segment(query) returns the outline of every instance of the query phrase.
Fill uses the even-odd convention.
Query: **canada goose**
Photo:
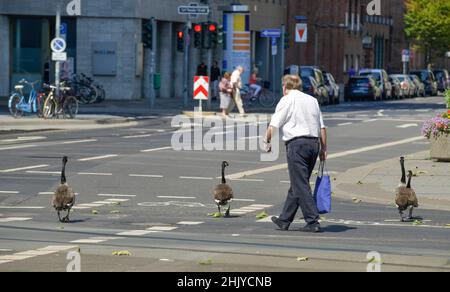
[[[399,187],[397,190],[396,199],[396,203],[398,207],[399,213],[400,211],[401,221],[405,223],[405,219],[403,215],[403,212],[410,208],[408,221],[413,219],[413,212],[414,208],[418,208],[419,206],[418,200],[415,192],[412,188],[411,185],[411,181],[413,176],[413,172],[409,170],[408,177],[408,182],[406,187]]]
[[[68,223],[70,221],[69,216],[71,208],[74,206],[75,200],[75,194],[72,189],[67,183],[65,172],[66,166],[68,161],[68,157],[64,155],[62,162],[61,183],[55,192],[53,197],[52,204],[58,214],[59,221],[64,223]],[[68,211],[67,216],[61,219],[60,211]]]
[[[405,158],[403,157],[401,157],[400,160],[402,175],[401,180],[401,184],[400,182],[399,187],[406,187],[407,184],[406,179],[405,161]]]
[[[214,193],[214,198],[219,210],[220,215],[221,213],[221,206],[225,206],[228,205],[228,209],[226,212],[225,217],[230,217],[231,202],[234,197],[232,188],[228,185],[227,184],[225,177],[225,168],[229,166],[228,162],[224,161],[222,164],[222,182],[215,188]]]

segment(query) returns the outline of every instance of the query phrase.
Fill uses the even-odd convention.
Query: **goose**
[[[69,216],[71,208],[75,205],[75,194],[73,190],[67,183],[65,172],[66,166],[68,162],[68,157],[64,156],[62,160],[62,164],[61,181],[60,186],[56,190],[53,197],[52,204],[58,214],[59,221],[63,223],[67,223],[70,221]],[[67,211],[67,217],[61,218],[60,211]]]
[[[402,173],[401,181],[398,187],[405,187],[407,186],[406,177],[405,162],[405,158],[403,157],[401,157],[400,160],[401,169]]]
[[[228,208],[226,212],[225,217],[230,217],[230,215],[231,203],[234,197],[233,191],[231,187],[227,184],[225,177],[225,168],[229,166],[229,162],[223,161],[222,166],[222,179],[221,184],[220,184],[215,188],[214,193],[214,198],[219,210],[220,215],[221,213],[221,206],[225,206],[228,205]]]
[[[419,203],[415,192],[412,188],[411,185],[411,181],[413,176],[413,172],[409,170],[408,175],[408,182],[406,186],[407,187],[399,187],[397,190],[396,198],[396,202],[401,217],[401,221],[405,223],[405,219],[403,213],[403,212],[410,208],[409,212],[409,216],[408,220],[412,220],[413,218],[413,212],[414,208],[418,208],[419,207]]]

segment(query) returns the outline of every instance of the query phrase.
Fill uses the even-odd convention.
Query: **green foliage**
[[[427,53],[428,62],[431,62],[434,57],[441,56],[446,52],[450,50],[450,0],[406,0],[406,5],[407,11],[405,15],[405,20],[406,26],[405,31],[408,37],[416,41],[416,45],[425,52]]]
[[[445,95],[446,102],[447,106],[447,109],[450,109],[450,90],[446,90]]]

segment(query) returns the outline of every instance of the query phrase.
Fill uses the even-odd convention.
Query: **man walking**
[[[233,87],[233,95],[232,97],[234,102],[235,103],[230,105],[230,108],[228,112],[232,111],[235,105],[238,107],[239,112],[241,116],[245,116],[245,112],[242,99],[241,96],[241,89],[243,88],[242,75],[244,73],[244,69],[242,66],[238,66],[234,72],[232,74],[231,79],[231,83]]]
[[[210,76],[211,74],[212,94],[212,100],[217,100],[219,93],[219,80],[221,76],[221,71],[218,65],[218,63],[216,60],[211,68]]]
[[[308,224],[299,231],[317,233],[322,231],[319,222],[319,213],[312,192],[310,185],[310,179],[316,163],[318,156],[320,156],[321,161],[325,161],[327,157],[327,134],[319,104],[315,98],[303,93],[299,90],[302,86],[301,79],[295,75],[286,75],[283,80],[283,93],[285,96],[281,99],[273,116],[265,137],[266,151],[270,152],[272,148],[270,142],[272,138],[275,128],[283,130],[283,140],[286,144],[288,167],[291,185],[283,211],[279,218],[273,216],[272,221],[282,230],[287,231],[292,223],[299,208],[302,210],[304,219]]]

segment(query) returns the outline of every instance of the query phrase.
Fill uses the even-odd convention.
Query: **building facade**
[[[150,50],[142,50],[142,30],[143,22],[153,18],[157,21],[153,31],[158,36],[154,58],[156,65],[156,71],[161,77],[161,86],[157,93],[158,98],[181,98],[183,94],[183,69],[184,54],[176,50],[177,32],[182,30],[189,18],[178,14],[178,6],[187,5],[193,1],[181,0],[98,0],[94,1],[80,0],[81,16],[68,16],[66,7],[72,0],[17,0],[15,1],[0,1],[0,73],[0,96],[7,96],[15,83],[24,77],[31,80],[52,80],[54,63],[50,61],[51,52],[49,44],[56,34],[55,18],[57,6],[61,7],[63,28],[61,32],[68,42],[67,52],[69,59],[63,66],[63,72],[67,75],[74,73],[82,73],[92,76],[105,86],[108,99],[132,100],[147,97],[150,91],[150,65],[153,55]],[[271,64],[267,56],[270,44],[267,39],[260,38],[259,33],[263,29],[280,27],[285,20],[286,8],[286,0],[248,0],[240,2],[248,6],[250,14],[250,27],[252,42],[251,52],[252,64],[259,66],[264,77],[268,77]],[[208,4],[212,8],[209,17],[201,16],[190,21],[194,22],[212,21],[222,23],[224,7],[236,2],[231,0],[201,0],[199,4]],[[208,63],[208,54],[207,50],[195,49],[191,44],[189,54],[189,79],[193,80],[198,64],[202,62]],[[222,50],[220,47],[212,53],[213,60],[222,61]],[[50,67],[50,74],[46,73],[46,67]]]

